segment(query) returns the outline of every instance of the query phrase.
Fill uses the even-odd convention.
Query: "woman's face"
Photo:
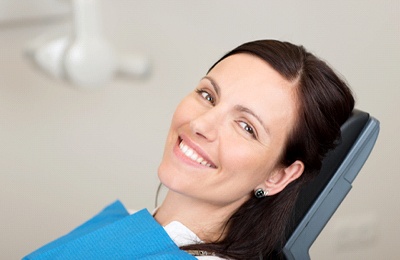
[[[195,90],[182,100],[174,114],[167,139],[163,158],[159,168],[159,177],[162,183],[172,191],[213,205],[222,206],[236,203],[239,205],[248,199],[256,188],[271,189],[270,195],[274,193],[272,186],[279,181],[279,174],[285,168],[277,163],[282,152],[289,132],[294,125],[296,112],[296,98],[293,84],[287,81],[264,61],[254,56],[247,54],[237,54],[228,57],[216,65],[199,83]]]

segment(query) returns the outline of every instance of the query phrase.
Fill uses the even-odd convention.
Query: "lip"
[[[180,159],[189,164],[195,166],[203,168],[207,168],[216,169],[217,167],[207,154],[202,148],[187,137],[183,135],[179,136],[175,146],[174,148],[174,152]],[[211,164],[211,168],[210,166],[203,165],[194,161],[190,159],[185,155],[183,153],[179,147],[179,145],[182,140],[188,146],[192,149],[200,156],[210,164]]]

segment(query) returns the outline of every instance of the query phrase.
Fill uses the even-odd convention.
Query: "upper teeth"
[[[210,167],[212,167],[213,166],[209,163],[203,158],[199,155],[192,149],[185,144],[184,143],[182,140],[181,143],[179,145],[180,150],[189,158],[192,160],[197,162],[203,165]]]

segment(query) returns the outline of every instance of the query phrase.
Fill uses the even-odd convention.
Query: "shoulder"
[[[217,256],[197,256],[196,258],[200,260],[227,260],[226,258],[222,258]]]
[[[203,243],[203,242],[197,235],[184,225],[178,221],[174,221],[164,226],[165,230],[170,237],[175,243],[179,247],[187,245],[194,244]],[[202,260],[225,260],[225,258],[223,258],[216,256],[195,256],[197,259]]]
[[[199,237],[193,232],[191,230],[181,223],[177,221],[173,221],[165,226],[164,227],[165,230],[170,237],[175,243],[178,247],[193,244],[203,243]]]

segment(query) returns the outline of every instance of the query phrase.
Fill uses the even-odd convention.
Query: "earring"
[[[259,199],[267,196],[268,194],[268,190],[266,191],[262,190],[264,189],[258,188],[254,193],[255,197]]]

